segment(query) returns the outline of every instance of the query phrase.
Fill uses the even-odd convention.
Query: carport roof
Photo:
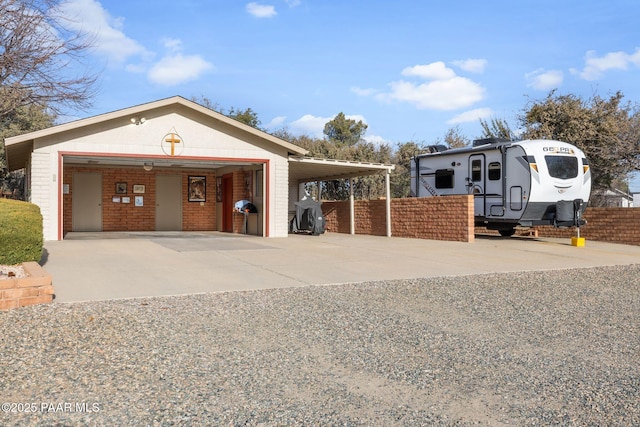
[[[306,182],[336,180],[369,175],[383,174],[395,169],[395,165],[376,163],[361,162],[341,160],[325,159],[297,156],[289,156],[289,170],[290,182],[302,183]]]

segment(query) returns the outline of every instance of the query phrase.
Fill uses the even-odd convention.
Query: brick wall
[[[51,276],[46,273],[36,262],[25,262],[22,266],[29,277],[23,278],[13,278],[0,280],[0,310],[6,310],[25,306],[38,304],[51,303],[53,299],[54,290]]]
[[[580,236],[584,237],[588,240],[603,241],[634,245],[640,245],[640,208],[599,208],[589,207],[585,212],[584,218],[587,222],[586,226],[580,227]],[[543,227],[535,227],[540,237],[554,237],[569,238],[576,235],[576,228],[555,228],[551,226],[545,226]]]
[[[404,198],[391,200],[392,235],[396,237],[405,237],[470,242],[474,241],[473,197],[467,195],[426,198]],[[386,235],[386,200],[359,200],[354,202],[355,218],[355,234],[361,234],[378,235],[382,236]],[[350,233],[349,218],[349,201],[340,201],[338,202],[323,202],[322,207],[327,225],[327,231],[342,233]]]
[[[69,194],[63,195],[63,234],[72,230],[72,218],[73,176],[74,172],[100,172],[102,176],[102,213],[103,231],[155,231],[156,187],[156,174],[182,174],[182,231],[216,231],[215,215],[216,185],[216,177],[214,172],[203,173],[202,171],[182,171],[178,172],[158,170],[147,172],[140,168],[94,168],[74,166],[66,166],[64,173],[64,184],[68,184],[70,189]],[[206,176],[206,202],[188,202],[188,179],[189,175]],[[119,182],[127,183],[127,194],[116,194],[115,186]],[[130,203],[115,203],[111,200],[113,196],[130,197]],[[133,194],[133,185],[145,185],[144,194]],[[144,206],[135,206],[134,199],[136,195],[144,196]]]
[[[113,168],[99,170],[102,174],[102,215],[103,231],[147,231],[155,229],[155,208],[156,204],[155,183],[155,172],[145,172],[142,168],[126,169]],[[123,182],[127,184],[127,194],[116,194],[115,187],[117,182]],[[114,203],[111,198],[115,196],[130,198],[130,203]],[[145,185],[144,194],[133,194],[133,185]],[[136,196],[143,196],[143,206],[135,206],[134,200]]]
[[[237,170],[233,172],[233,202],[245,199],[250,199],[250,195],[247,195],[245,191],[245,178],[244,171]],[[233,217],[233,233],[242,233],[243,229],[244,221],[244,215],[234,212]]]

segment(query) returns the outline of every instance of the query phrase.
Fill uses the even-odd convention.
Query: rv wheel
[[[501,236],[505,237],[509,237],[514,235],[515,233],[515,228],[510,228],[512,229],[502,229],[498,230]]]

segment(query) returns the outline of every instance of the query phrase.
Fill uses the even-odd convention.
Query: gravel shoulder
[[[2,426],[99,425],[345,425],[411,425],[640,425],[640,265],[435,278],[123,300],[28,307],[0,313],[0,385],[3,407],[0,420]]]

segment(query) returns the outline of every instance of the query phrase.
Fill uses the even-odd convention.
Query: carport
[[[395,169],[395,165],[376,163],[360,162],[297,156],[289,156],[290,210],[294,202],[301,199],[304,192],[304,183],[315,182],[319,191],[318,200],[321,200],[321,183],[325,181],[342,180],[346,179],[349,183],[349,212],[350,234],[355,234],[353,178],[367,176],[385,174],[386,226],[386,236],[391,237],[391,209],[390,176],[391,171]]]

